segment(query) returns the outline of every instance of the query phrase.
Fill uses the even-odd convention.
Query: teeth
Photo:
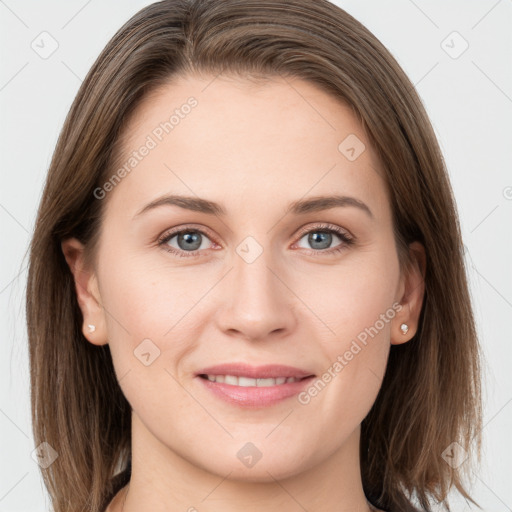
[[[206,375],[209,381],[243,387],[249,387],[253,386],[262,387],[268,387],[291,382],[296,382],[301,380],[293,377],[285,378],[287,377],[269,378],[251,378],[242,376],[240,377],[228,375]]]
[[[234,376],[227,375],[225,376],[224,377],[224,383],[226,384],[233,385],[237,385],[238,383],[238,378]]]
[[[236,377],[232,377],[232,378],[234,382],[230,382],[230,384],[238,385],[243,387],[252,386],[257,386],[257,380],[254,378],[242,377],[238,377],[238,380]]]

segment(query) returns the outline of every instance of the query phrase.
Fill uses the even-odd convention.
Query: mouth
[[[297,382],[308,378],[310,377],[304,377],[300,378],[292,377],[262,378],[253,378],[244,376],[222,375],[211,375],[201,374],[198,376],[211,382],[222,383],[235,386],[244,387],[269,387],[278,385],[282,385],[286,383]]]
[[[268,365],[256,367],[241,363],[230,363],[207,368],[200,371],[196,376],[206,390],[223,401],[243,408],[261,408],[273,405],[297,394],[307,386],[316,376],[310,372],[290,366],[276,365]]]

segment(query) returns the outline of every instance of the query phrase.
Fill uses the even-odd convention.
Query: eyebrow
[[[370,209],[365,203],[358,199],[353,197],[340,195],[331,195],[329,196],[317,196],[292,202],[286,211],[285,215],[290,213],[296,215],[301,215],[313,212],[323,211],[337,207],[355,207],[365,212],[372,220],[374,217]],[[134,215],[133,219],[146,212],[165,205],[173,205],[185,209],[218,216],[225,216],[227,212],[220,204],[212,201],[197,197],[177,195],[166,195],[152,201],[146,205]]]

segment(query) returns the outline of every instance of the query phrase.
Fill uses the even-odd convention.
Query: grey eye
[[[333,235],[339,237],[339,236],[334,233],[327,231],[317,230],[313,230],[302,237],[299,242],[305,238],[307,238],[307,242],[311,247],[313,249],[320,250],[329,249],[333,240]],[[307,246],[302,248],[308,248]]]
[[[206,247],[202,247],[204,241],[209,240],[204,234],[197,231],[183,231],[185,232],[176,233],[170,237],[166,243],[177,249],[185,251],[195,251],[201,249],[207,248],[207,242]],[[177,247],[170,242],[176,239]]]

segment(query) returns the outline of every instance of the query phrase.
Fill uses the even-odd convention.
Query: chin
[[[291,457],[289,452],[276,453],[276,451],[267,457],[262,453],[261,458],[250,460],[250,455],[244,463],[245,454],[250,450],[248,448],[245,453],[243,451],[239,456],[235,453],[233,458],[230,457],[224,460],[217,459],[217,464],[213,467],[210,465],[200,465],[208,472],[217,474],[230,480],[244,482],[252,482],[269,483],[291,477],[307,469],[304,458],[297,457],[298,461]]]

